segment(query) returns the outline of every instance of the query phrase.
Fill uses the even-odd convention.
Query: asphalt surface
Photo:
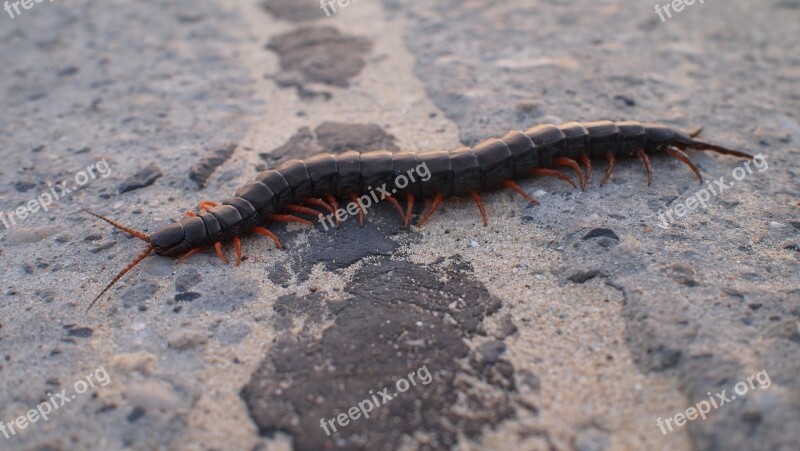
[[[328,15],[317,1],[85,1],[20,4],[20,14],[0,10],[0,211],[0,449],[198,449],[542,449],[573,450],[672,449],[798,449],[800,445],[800,225],[799,106],[800,4],[795,0],[695,2],[660,18],[652,1],[352,1]],[[150,234],[204,200],[225,199],[262,169],[322,152],[448,149],[540,124],[606,119],[660,122],[760,156],[753,162],[704,152],[690,153],[707,181],[700,186],[686,166],[665,156],[652,159],[656,176],[649,187],[640,161],[621,160],[609,183],[598,186],[606,162],[599,161],[585,193],[553,178],[520,183],[541,202],[537,207],[506,191],[483,196],[491,223],[484,228],[471,200],[449,200],[424,228],[404,229],[390,204],[370,208],[364,228],[351,219],[336,230],[292,224],[271,226],[287,249],[283,253],[266,237],[246,237],[242,266],[225,265],[210,251],[181,262],[148,257],[87,312],[91,300],[145,245],[81,211],[86,207]]]

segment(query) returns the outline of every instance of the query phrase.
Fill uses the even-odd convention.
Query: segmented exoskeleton
[[[254,180],[238,189],[234,196],[218,204],[210,201],[200,202],[198,214],[187,212],[184,219],[162,227],[148,235],[90,212],[120,229],[147,242],[148,247],[99,294],[92,305],[129,270],[153,252],[161,256],[186,258],[213,244],[218,256],[227,263],[221,249],[222,242],[233,241],[236,248],[236,264],[241,260],[241,236],[252,232],[268,236],[282,249],[281,243],[274,234],[262,226],[269,223],[292,221],[313,225],[297,215],[320,215],[314,206],[335,214],[338,209],[338,200],[347,199],[355,201],[359,194],[378,186],[389,195],[386,199],[394,205],[407,228],[416,200],[432,199],[430,205],[419,221],[419,227],[426,223],[445,198],[453,196],[470,197],[476,202],[485,226],[488,222],[479,193],[506,188],[513,189],[531,202],[539,204],[514,181],[534,176],[553,176],[564,180],[576,187],[570,178],[555,168],[564,167],[575,171],[582,189],[586,187],[592,172],[592,159],[606,159],[608,163],[601,185],[609,178],[615,167],[617,158],[636,156],[643,162],[650,183],[653,169],[648,155],[664,152],[687,164],[702,183],[702,176],[683,150],[710,150],[723,154],[752,159],[751,155],[704,142],[664,125],[633,122],[600,121],[582,124],[575,122],[558,125],[540,125],[525,131],[510,131],[500,138],[486,140],[472,148],[462,147],[447,151],[402,152],[376,151],[361,153],[350,151],[339,154],[321,154],[305,160],[290,160],[276,168],[259,173]],[[431,176],[401,184],[394,181],[423,163]],[[358,218],[363,225],[364,210],[362,205]],[[408,205],[403,209],[397,199],[404,199]]]

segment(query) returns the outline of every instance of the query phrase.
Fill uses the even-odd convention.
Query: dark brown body
[[[564,157],[572,159],[586,157],[590,159],[631,156],[638,150],[652,155],[668,147],[712,150],[722,153],[746,157],[750,155],[702,142],[664,125],[630,122],[617,122],[602,121],[589,123],[567,123],[559,126],[543,125],[524,131],[511,131],[497,139],[486,140],[472,148],[462,147],[448,151],[402,152],[375,151],[363,153],[321,154],[306,160],[291,160],[274,169],[259,173],[254,180],[237,190],[234,197],[224,200],[220,205],[200,214],[160,228],[151,236],[156,253],[167,256],[179,256],[192,249],[205,246],[247,233],[252,226],[266,223],[269,215],[282,211],[287,205],[301,203],[303,199],[327,196],[344,198],[352,193],[362,193],[372,188],[383,187],[394,196],[411,194],[417,199],[468,195],[502,188],[503,182],[528,178],[536,168],[554,168],[554,158]],[[394,185],[396,178],[423,163],[431,175],[425,180],[419,179],[402,187]]]

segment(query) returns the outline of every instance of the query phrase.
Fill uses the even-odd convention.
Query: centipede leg
[[[582,171],[580,167],[576,161],[569,158],[563,157],[554,157],[553,160],[554,165],[558,166],[571,168],[575,171],[579,181],[582,190],[585,190],[586,182]]]
[[[339,227],[340,223],[339,217],[337,213],[339,209],[339,207],[337,199],[332,195],[329,194],[325,196],[325,197],[329,204],[333,207],[334,211],[335,225],[337,227]]]
[[[400,204],[395,198],[391,196],[387,196],[385,199],[389,202],[395,207],[403,221],[405,220],[405,215],[401,205]]]
[[[335,213],[335,211],[331,205],[327,202],[321,199],[317,198],[306,198],[302,201],[307,205],[311,205],[320,207],[324,209],[330,213]]]
[[[607,182],[614,170],[616,166],[616,159],[613,153],[609,150],[605,154],[608,164],[606,171],[603,177],[600,182],[601,187]]]
[[[185,211],[184,214],[185,217],[195,217],[197,216],[194,212],[190,211]]]
[[[423,216],[419,223],[418,222],[418,227],[422,227],[429,219],[436,210],[440,207],[443,202],[444,198],[441,194],[437,192],[430,206]]]
[[[676,158],[684,163],[689,166],[696,176],[701,185],[703,181],[702,176],[700,172],[693,162],[692,162],[687,154],[681,150],[677,148],[669,146],[666,150],[668,154]]]
[[[408,228],[412,216],[415,199],[414,195],[410,193],[407,193],[406,200],[407,204],[404,222],[404,228]]]
[[[506,188],[512,189],[523,197],[531,203],[535,205],[539,205],[538,201],[527,193],[523,188],[513,181],[508,180],[504,181],[502,185]]]
[[[359,209],[359,226],[363,226],[364,224],[365,211],[362,205],[359,201],[359,200],[358,196],[354,193],[350,192],[349,195],[351,201],[357,204]]]
[[[652,181],[652,176],[653,174],[651,161],[645,152],[641,149],[635,149],[635,153],[639,158],[642,162],[645,168],[647,174],[648,186],[650,186]]]
[[[569,183],[573,188],[577,188],[574,182],[568,177],[562,173],[556,170],[543,168],[534,168],[531,173],[536,176],[546,176],[555,177],[565,181]]]
[[[271,214],[266,217],[271,221],[276,222],[295,222],[300,223],[305,225],[314,226],[310,221],[291,215],[281,214]]]
[[[222,243],[220,242],[214,242],[214,247],[216,254],[225,264],[229,264],[228,260],[222,252]]]
[[[469,193],[471,197],[476,204],[480,212],[483,221],[484,227],[488,226],[488,219],[486,214],[484,205],[480,196],[477,192],[473,191]]]
[[[300,205],[290,204],[283,207],[287,210],[294,213],[307,214],[315,217],[319,216],[319,212],[311,208]]]
[[[282,244],[276,235],[269,230],[265,228],[257,226],[253,226],[251,230],[255,233],[271,238],[280,250],[285,250]]]
[[[207,211],[211,209],[220,205],[216,202],[212,201],[201,201],[198,205],[198,210],[202,210]]]
[[[242,246],[241,239],[237,236],[233,236],[232,239],[236,252],[236,257],[235,266],[239,266],[241,262],[242,252]]]
[[[202,248],[198,247],[190,250],[180,257],[175,261],[175,265],[179,264],[190,257],[199,253],[202,252]]]
[[[580,152],[579,159],[581,163],[585,166],[586,170],[585,181],[587,186],[590,179],[592,172],[592,165],[591,160],[584,152]]]

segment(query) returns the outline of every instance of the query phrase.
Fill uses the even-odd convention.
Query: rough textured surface
[[[0,16],[1,113],[0,210],[7,214],[61,184],[75,189],[7,227],[0,222],[0,422],[6,424],[102,367],[111,378],[7,439],[0,433],[0,449],[515,449],[798,449],[800,412],[800,190],[797,1],[696,2],[662,24],[650,3],[628,0],[581,2],[572,0],[400,2],[352,1],[329,19],[314,0],[39,2],[15,19]],[[598,119],[658,121],[689,130],[702,126],[705,138],[765,156],[769,168],[747,175],[699,209],[664,226],[658,214],[685,203],[699,188],[683,164],[655,157],[655,182],[648,188],[639,161],[622,161],[608,185],[579,192],[556,180],[530,180],[522,185],[542,202],[536,208],[505,192],[484,197],[491,224],[484,229],[470,200],[449,201],[423,230],[403,231],[390,205],[371,208],[364,229],[349,219],[338,231],[287,225],[273,227],[288,250],[283,254],[265,237],[247,238],[241,267],[225,266],[209,252],[175,266],[166,259],[149,258],[87,314],[88,303],[143,245],[79,211],[85,206],[149,233],[202,201],[226,198],[258,171],[288,159],[344,150],[449,148],[541,123]],[[433,377],[327,437],[320,424],[424,365]],[[772,381],[665,436],[656,424],[751,376],[764,369]],[[710,183],[742,167],[735,159],[696,153],[692,157]],[[103,159],[111,170],[77,187],[76,174]]]

